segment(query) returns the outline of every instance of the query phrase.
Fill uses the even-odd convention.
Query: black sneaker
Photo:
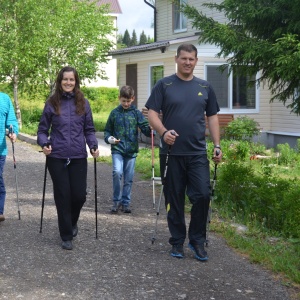
[[[193,244],[189,243],[188,246],[194,253],[195,254],[195,258],[201,261],[205,261],[208,260],[207,252],[205,251],[204,247],[204,243],[200,244],[201,245],[195,244]]]
[[[183,258],[184,256],[183,245],[181,244],[174,244],[176,245],[172,245],[171,256],[174,257],[179,258]]]

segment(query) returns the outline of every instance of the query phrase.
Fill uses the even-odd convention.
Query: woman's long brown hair
[[[62,96],[64,92],[62,88],[61,83],[63,79],[63,76],[64,72],[73,72],[75,79],[75,86],[73,91],[75,95],[75,99],[76,113],[79,115],[83,115],[85,112],[85,103],[84,94],[81,92],[80,87],[80,82],[78,74],[75,68],[68,66],[66,66],[60,70],[57,76],[55,84],[55,90],[48,100],[55,110],[55,112],[58,116],[60,113],[60,105]]]

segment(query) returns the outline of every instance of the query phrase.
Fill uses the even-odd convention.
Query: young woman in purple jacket
[[[73,250],[72,240],[78,234],[78,228],[77,224],[81,210],[86,200],[87,178],[87,157],[86,144],[87,144],[94,159],[99,156],[98,143],[96,138],[91,109],[88,100],[85,99],[83,94],[80,89],[80,83],[77,71],[72,67],[67,66],[61,69],[57,76],[55,90],[54,94],[50,96],[46,102],[38,128],[37,137],[37,143],[41,146],[46,157],[46,163],[53,182],[54,198],[57,211],[59,231],[62,241],[62,248],[68,250]]]

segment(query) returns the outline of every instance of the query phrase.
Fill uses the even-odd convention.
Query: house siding
[[[167,1],[156,1],[157,17],[157,40],[160,41],[180,38],[193,35],[200,30],[193,28],[191,23],[188,19],[187,26],[187,30],[182,32],[175,33],[173,30],[173,7],[171,2]],[[226,18],[222,13],[216,11],[212,11],[206,7],[202,6],[203,3],[207,3],[207,0],[189,0],[188,3],[191,6],[195,7],[200,10],[209,17],[211,17],[221,22],[225,22]],[[209,2],[216,3],[220,3],[221,0],[211,1]]]
[[[286,108],[286,106],[283,106],[283,103],[278,101],[279,100],[275,100],[272,104],[272,112],[271,127],[273,131],[285,131],[293,133],[298,133],[300,139],[300,117],[295,114],[290,112],[290,109]],[[287,105],[291,102],[289,101],[288,100]]]

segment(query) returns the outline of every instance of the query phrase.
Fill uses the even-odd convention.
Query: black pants
[[[87,159],[72,159],[67,166],[67,160],[62,159],[50,158],[48,156],[47,161],[48,169],[53,182],[54,198],[56,206],[58,218],[58,222],[60,235],[63,241],[69,240],[73,240],[72,227],[77,224],[81,210],[86,200],[87,178]]]
[[[170,155],[169,157],[166,178],[164,182],[164,193],[166,205],[168,226],[171,236],[168,242],[172,245],[177,244],[184,244],[186,236],[186,227],[184,210],[185,208],[185,195],[187,195],[192,205],[191,216],[188,233],[188,237],[191,243],[200,244],[206,241],[206,226],[210,197],[210,186],[209,163],[207,155],[185,156],[174,156]],[[161,176],[163,176],[165,167],[166,155],[161,155],[160,160],[160,164]]]

